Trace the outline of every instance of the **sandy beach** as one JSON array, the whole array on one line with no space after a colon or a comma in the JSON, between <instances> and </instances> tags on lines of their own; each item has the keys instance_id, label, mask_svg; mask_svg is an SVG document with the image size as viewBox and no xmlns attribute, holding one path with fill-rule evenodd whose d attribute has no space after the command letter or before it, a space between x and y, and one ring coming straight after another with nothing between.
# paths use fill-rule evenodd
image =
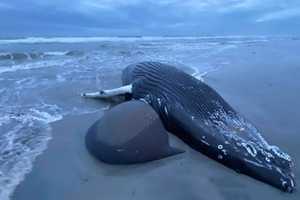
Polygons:
<instances>
[{"instance_id":1,"label":"sandy beach","mask_svg":"<svg viewBox=\"0 0 300 200\"><path fill-rule=\"evenodd\" d=\"M91 124L103 115L103 109L92 114L70 115L66 116L61 120L51 124L53 137L44 153L37 158L31 171L17 188L12 196L12 200L61 200L70 199L75 200L98 199L120 199L125 200L130 199L145 200L156 199L223 200L244 200L267 199L279 200L288 199L300 199L299 189L292 194L284 193L275 188L246 176L237 173L191 149L178 139L171 135L171 143L175 146L183 148L186 152L176 156L144 164L125 166L113 166L104 164L95 159L87 152L84 142L85 133ZM300 75L300 59L297 53L299 42L290 41L286 43L280 41L271 45L246 45L238 49L234 49L224 56L231 61L231 64L210 73L204 77L205 81L219 92L234 108L259 128L267 141L280 147L294 158L295 165L294 170L296 177L296 183L299 183L300 171L300 153L299 149L300 115L299 107L300 91L299 79ZM91 100L81 100L82 105L90 104L95 108L98 102L91 102ZM103 107L103 104L99 103L99 108Z\"/></svg>"}]
</instances>

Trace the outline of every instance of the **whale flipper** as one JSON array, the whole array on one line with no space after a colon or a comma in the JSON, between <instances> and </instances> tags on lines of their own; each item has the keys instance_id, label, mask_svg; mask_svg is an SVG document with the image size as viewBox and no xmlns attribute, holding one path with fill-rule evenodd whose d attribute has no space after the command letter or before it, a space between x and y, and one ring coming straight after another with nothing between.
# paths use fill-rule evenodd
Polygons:
<instances>
[{"instance_id":1,"label":"whale flipper","mask_svg":"<svg viewBox=\"0 0 300 200\"><path fill-rule=\"evenodd\" d=\"M130 84L128 85L127 85L117 88L106 90L101 90L96 92L84 93L81 94L82 97L90 98L101 99L106 99L111 98L117 96L129 94L133 93L132 92L132 85Z\"/></svg>"},{"instance_id":2,"label":"whale flipper","mask_svg":"<svg viewBox=\"0 0 300 200\"><path fill-rule=\"evenodd\" d=\"M86 146L90 153L102 161L111 164L133 164L146 162L160 159L182 153L183 151L170 146L167 132L164 128L162 123L158 115L149 105L141 101L136 101L134 100L120 104L114 107L109 111L99 120L94 123L89 129L86 136Z\"/></svg>"}]
</instances>

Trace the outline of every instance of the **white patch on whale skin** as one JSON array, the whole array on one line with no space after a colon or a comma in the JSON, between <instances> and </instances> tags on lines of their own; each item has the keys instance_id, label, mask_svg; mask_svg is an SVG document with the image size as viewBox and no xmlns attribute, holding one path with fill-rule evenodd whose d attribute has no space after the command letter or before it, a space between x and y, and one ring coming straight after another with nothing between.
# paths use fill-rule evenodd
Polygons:
<instances>
[{"instance_id":1,"label":"white patch on whale skin","mask_svg":"<svg viewBox=\"0 0 300 200\"><path fill-rule=\"evenodd\" d=\"M252 157L255 157L257 155L257 151L254 146L249 143L244 143L243 141L242 145Z\"/></svg>"},{"instance_id":2,"label":"white patch on whale skin","mask_svg":"<svg viewBox=\"0 0 300 200\"><path fill-rule=\"evenodd\" d=\"M279 149L279 147L272 145L271 144L270 149L272 152L273 152L279 157L290 162L292 162L292 160L290 156L284 152Z\"/></svg>"},{"instance_id":3,"label":"white patch on whale skin","mask_svg":"<svg viewBox=\"0 0 300 200\"><path fill-rule=\"evenodd\" d=\"M206 141L203 139L199 140L206 145L209 146L211 145Z\"/></svg>"},{"instance_id":4,"label":"white patch on whale skin","mask_svg":"<svg viewBox=\"0 0 300 200\"><path fill-rule=\"evenodd\" d=\"M168 115L168 111L166 106L164 106L164 111L166 115Z\"/></svg>"},{"instance_id":5,"label":"white patch on whale skin","mask_svg":"<svg viewBox=\"0 0 300 200\"><path fill-rule=\"evenodd\" d=\"M139 100L147 104L149 104L149 103L146 99L142 98L139 99Z\"/></svg>"},{"instance_id":6,"label":"white patch on whale skin","mask_svg":"<svg viewBox=\"0 0 300 200\"><path fill-rule=\"evenodd\" d=\"M226 149L222 149L223 154L226 155L227 155L227 153Z\"/></svg>"},{"instance_id":7,"label":"white patch on whale skin","mask_svg":"<svg viewBox=\"0 0 300 200\"><path fill-rule=\"evenodd\" d=\"M265 168L265 166L251 160L244 158L244 162L245 161L254 165L258 167Z\"/></svg>"},{"instance_id":8,"label":"white patch on whale skin","mask_svg":"<svg viewBox=\"0 0 300 200\"><path fill-rule=\"evenodd\" d=\"M103 90L104 93L110 96L112 96L128 93L132 93L132 85L130 84L131 85L126 85L118 88L107 90Z\"/></svg>"},{"instance_id":9,"label":"white patch on whale skin","mask_svg":"<svg viewBox=\"0 0 300 200\"><path fill-rule=\"evenodd\" d=\"M161 99L159 98L157 98L158 105L161 106Z\"/></svg>"},{"instance_id":10,"label":"white patch on whale skin","mask_svg":"<svg viewBox=\"0 0 300 200\"><path fill-rule=\"evenodd\" d=\"M201 74L197 68L192 68L196 71L192 74L191 73L192 76L201 81L204 82L204 77L209 73L207 72L202 72Z\"/></svg>"},{"instance_id":11,"label":"white patch on whale skin","mask_svg":"<svg viewBox=\"0 0 300 200\"><path fill-rule=\"evenodd\" d=\"M82 92L81 96L89 98L110 98L115 96L127 94L131 94L132 92L132 85L130 84L131 85L126 85L121 87L107 90L103 90L99 92L83 93Z\"/></svg>"}]
</instances>

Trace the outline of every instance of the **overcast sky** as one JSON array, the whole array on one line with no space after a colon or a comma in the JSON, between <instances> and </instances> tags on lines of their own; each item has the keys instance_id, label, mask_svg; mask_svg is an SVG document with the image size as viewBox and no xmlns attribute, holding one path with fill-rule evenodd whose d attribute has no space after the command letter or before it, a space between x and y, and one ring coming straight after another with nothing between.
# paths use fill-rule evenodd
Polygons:
<instances>
[{"instance_id":1,"label":"overcast sky","mask_svg":"<svg viewBox=\"0 0 300 200\"><path fill-rule=\"evenodd\" d=\"M105 36L128 35L169 35L173 36L182 35L186 36L207 35L285 35L300 35L300 0L158 0L154 1L146 0L0 0L0 36L4 37L17 36Z\"/></svg>"}]
</instances>

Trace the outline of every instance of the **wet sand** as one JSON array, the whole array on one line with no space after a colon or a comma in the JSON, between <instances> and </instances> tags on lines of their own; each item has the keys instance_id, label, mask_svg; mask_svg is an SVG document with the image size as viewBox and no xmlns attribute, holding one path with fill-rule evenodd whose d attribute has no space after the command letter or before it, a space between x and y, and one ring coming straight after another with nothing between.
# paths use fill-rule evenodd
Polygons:
<instances>
[{"instance_id":1,"label":"wet sand","mask_svg":"<svg viewBox=\"0 0 300 200\"><path fill-rule=\"evenodd\" d=\"M67 116L63 120L53 123L53 138L50 142L48 148L35 162L32 172L27 175L25 180L17 188L11 199L18 200L30 199L35 200L54 200L71 199L75 200L98 199L173 199L222 200L281 199L300 199L299 190L291 194L284 193L275 188L246 176L237 173L208 158L201 154L192 150L172 135L172 143L186 150L186 153L165 159L144 164L127 166L112 166L104 164L94 159L87 151L84 144L84 135L89 126L104 113L100 111L97 113L78 116ZM298 147L300 139L299 133L300 129L300 101L300 85L299 80L300 74L299 57L289 47L284 50L284 44L279 43L272 49L263 46L259 47L245 47L242 51L232 52L228 57L234 58L229 66L209 74L204 80L216 89L233 107L257 126L269 143L277 145L293 157L296 166L294 171L296 176L296 183L299 183L300 171L300 152Z\"/></svg>"}]
</instances>

